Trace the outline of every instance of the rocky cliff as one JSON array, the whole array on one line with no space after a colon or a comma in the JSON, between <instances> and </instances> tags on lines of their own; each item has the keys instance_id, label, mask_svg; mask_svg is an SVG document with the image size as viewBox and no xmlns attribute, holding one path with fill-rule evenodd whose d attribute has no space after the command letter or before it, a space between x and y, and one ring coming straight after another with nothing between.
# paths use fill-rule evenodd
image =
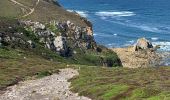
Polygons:
<instances>
[{"instance_id":1,"label":"rocky cliff","mask_svg":"<svg viewBox=\"0 0 170 100\"><path fill-rule=\"evenodd\" d=\"M63 56L68 56L72 55L73 52L75 53L76 51L72 51L76 48L81 48L82 51L84 51L88 49L95 49L97 46L94 40L92 30L91 32L91 27L85 26L87 27L81 27L77 26L69 21L63 23L55 21L52 21L48 23L44 24L43 24L39 22L25 21L21 21L17 20L15 26L14 26L7 25L8 30L1 31L4 29L1 29L0 38L1 36L1 44L2 46L6 46L10 45L12 47L23 47L23 46L31 48L36 48L36 46L41 45ZM4 22L3 26L5 24Z\"/></svg>"},{"instance_id":2,"label":"rocky cliff","mask_svg":"<svg viewBox=\"0 0 170 100\"><path fill-rule=\"evenodd\" d=\"M8 2L3 0L1 2L7 5L11 4L14 10L16 5L18 9L25 9L25 12L15 13L11 15L12 9L6 14L0 15L0 44L1 48L16 49L22 49L34 54L42 56L51 60L55 59L61 61L81 64L85 64L101 66L121 66L120 60L114 52L104 47L98 46L94 40L93 33L92 24L86 19L77 14L68 12L65 10L58 4L52 0L34 0L30 1L22 0L9 0ZM66 60L56 59L56 55L59 55Z\"/></svg>"}]
</instances>

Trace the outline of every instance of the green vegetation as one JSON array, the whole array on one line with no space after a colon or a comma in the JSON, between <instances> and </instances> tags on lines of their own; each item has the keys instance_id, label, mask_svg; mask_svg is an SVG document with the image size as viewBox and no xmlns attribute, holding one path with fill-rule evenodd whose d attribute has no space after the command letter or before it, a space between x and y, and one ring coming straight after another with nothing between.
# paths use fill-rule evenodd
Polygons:
<instances>
[{"instance_id":1,"label":"green vegetation","mask_svg":"<svg viewBox=\"0 0 170 100\"><path fill-rule=\"evenodd\" d=\"M87 50L83 50L79 48L71 48L74 54L68 57L62 57L57 53L44 47L43 44L39 43L39 39L33 32L30 27L25 28L19 27L15 18L17 18L28 12L28 9L25 9L25 12L21 11L21 7L17 5L12 5L11 1L5 0L1 0L0 3L1 10L0 11L0 32L5 34L14 35L10 33L18 32L22 32L24 34L23 37L18 37L25 41L31 40L35 44L35 48L24 47L28 44L20 44L16 42L8 43L0 47L0 91L8 86L16 84L20 81L29 78L39 78L50 75L54 73L58 73L59 69L66 68L69 64L69 67L81 69L79 71L80 75L71 80L72 82L72 91L77 92L81 95L89 96L91 98L95 100L159 100L170 100L170 68L166 67L156 68L132 69L128 69L120 67L119 68L116 66L121 66L121 63L117 55L112 51L104 47L98 47L96 51L91 49ZM83 26L87 26L86 23L81 20L80 16L67 12L62 8L46 1L40 0L40 4L35 8L35 12L26 18L24 19L31 19L32 21L47 22L52 19L54 20L56 19L62 21L69 20L77 25ZM32 8L37 0L16 0L28 7ZM59 30L52 24L46 27L57 35L59 35ZM101 66L107 66L115 68L99 67ZM44 10L42 14L42 9Z\"/></svg>"},{"instance_id":2,"label":"green vegetation","mask_svg":"<svg viewBox=\"0 0 170 100\"><path fill-rule=\"evenodd\" d=\"M15 50L10 50L6 48L2 49L0 49L0 58L10 59L8 58L13 59L17 58L22 55L22 53L21 52L16 50L14 51Z\"/></svg>"},{"instance_id":3,"label":"green vegetation","mask_svg":"<svg viewBox=\"0 0 170 100\"><path fill-rule=\"evenodd\" d=\"M169 100L170 98L170 91L169 85L170 83L169 78L170 68L166 67L156 68L136 69L114 68L98 67L94 66L80 65L70 65L68 66L73 68L77 68L81 67L79 71L80 75L72 79L72 91L77 92L81 95L89 96L91 98L95 100L147 100ZM29 52L24 50L16 49L1 48L0 51L0 89L2 89L8 86L15 84L20 81L25 79L32 78L32 76L35 76L35 78L39 78L50 75L53 73L58 73L60 68L66 68L66 64L63 59L58 58L53 61L51 61L41 56L37 55L36 56L34 52ZM61 61L64 61L62 62L58 62L57 59ZM70 60L65 60L68 61L72 61Z\"/></svg>"},{"instance_id":4,"label":"green vegetation","mask_svg":"<svg viewBox=\"0 0 170 100\"><path fill-rule=\"evenodd\" d=\"M61 63L56 61L51 61L43 58L43 57L36 55L33 54L33 53L21 50L8 49L2 49L1 47L0 52L0 85L0 89L2 89L8 86L15 84L19 81L23 80L28 77L34 76L41 77L51 75L51 73L58 73L58 69L65 68L66 66L66 64L65 63Z\"/></svg>"},{"instance_id":5,"label":"green vegetation","mask_svg":"<svg viewBox=\"0 0 170 100\"><path fill-rule=\"evenodd\" d=\"M68 64L69 67L76 68L80 67L80 75L71 80L72 82L72 90L79 93L81 95L89 96L91 98L95 100L145 100L145 99L152 100L170 100L170 91L169 85L170 83L169 78L170 68L166 67L158 68L136 69L127 69L119 67L121 63L118 57L115 53L108 49L104 47L98 46L97 51L92 49L87 50L78 48L71 48L74 52L72 56L67 57L63 57L56 53L51 50L44 48L43 44L39 43L39 38L35 34L29 27L25 28L20 27L16 25L16 21L12 19L9 22L8 18L0 21L2 25L7 26L0 30L3 32L21 32L24 34L21 38L26 41L28 40L32 40L36 46L34 48L30 48L26 47L22 44L17 44L19 43L12 42L13 46L9 46L9 44L0 48L0 89L4 89L8 86L15 84L22 80L29 78L39 78L50 75L54 73L58 73L60 68L66 68ZM56 29L54 29L53 25L48 27L48 28L54 32L59 31ZM9 24L15 27L13 29L8 29ZM99 67L100 66L118 67L117 68L113 68Z\"/></svg>"},{"instance_id":6,"label":"green vegetation","mask_svg":"<svg viewBox=\"0 0 170 100\"><path fill-rule=\"evenodd\" d=\"M76 66L81 68L80 72L79 70L80 75L69 81L72 81L72 91L77 92L81 95L84 95L89 97L95 100L169 100L170 98L170 84L169 77L170 69L169 67L153 68L147 68L141 69L143 68L135 69L115 68L107 68L88 66L90 67L84 66Z\"/></svg>"},{"instance_id":7,"label":"green vegetation","mask_svg":"<svg viewBox=\"0 0 170 100\"><path fill-rule=\"evenodd\" d=\"M34 32L31 27L27 27L19 26L16 25L16 20L13 20L9 21L8 18L4 18L6 19L1 20L0 24L5 25L3 24L8 23L8 24L4 26L7 26L0 30L4 30L5 34L7 32L11 33L12 32L16 32L23 33L22 37L19 37L23 40L26 41L31 40L33 43L34 48L28 48L30 44L26 43L26 44L19 43L14 41L15 42L6 43L2 43L7 45L4 45L9 47L9 46L13 48L18 48L31 53L35 55L38 55L46 59L50 59L56 61L65 63L76 64L88 65L97 66L110 66L108 67L122 66L119 64L121 64L119 59L117 55L112 51L104 47L100 48L102 50L98 50L101 52L96 52L96 50L91 49L87 50L78 48L71 48L74 44L74 43L69 41L70 44L68 45L71 49L73 52L73 50L76 51L76 54L74 54L66 58L62 57L58 54L46 48L44 48L44 44L43 44L39 42L39 38ZM54 25L52 23L51 25L47 25L47 28L52 31L58 33L59 33L60 30L56 29ZM9 30L8 27L12 25L14 28ZM13 35L12 33L11 35Z\"/></svg>"},{"instance_id":8,"label":"green vegetation","mask_svg":"<svg viewBox=\"0 0 170 100\"><path fill-rule=\"evenodd\" d=\"M102 52L98 52L91 50L86 50L85 53L83 51L76 49L77 53L78 54L73 55L70 59L72 59L75 64L89 65L92 66L101 66L116 67L121 66L121 63L117 55L117 54L112 51L105 48L104 48Z\"/></svg>"},{"instance_id":9,"label":"green vegetation","mask_svg":"<svg viewBox=\"0 0 170 100\"><path fill-rule=\"evenodd\" d=\"M39 39L33 31L31 27L24 28L20 27L19 27L17 31L20 32L22 32L25 36L27 38L30 40L35 41L33 42L39 43Z\"/></svg>"},{"instance_id":10,"label":"green vegetation","mask_svg":"<svg viewBox=\"0 0 170 100\"><path fill-rule=\"evenodd\" d=\"M0 13L0 17L6 17L10 18L8 17L12 18L10 17L14 18L18 17L23 14L19 6L17 5L12 5L12 3L8 0L0 0L0 8L1 6Z\"/></svg>"},{"instance_id":11,"label":"green vegetation","mask_svg":"<svg viewBox=\"0 0 170 100\"><path fill-rule=\"evenodd\" d=\"M58 36L61 34L59 34L60 30L56 28L55 24L51 23L52 24L48 24L46 25L47 29L53 32Z\"/></svg>"},{"instance_id":12,"label":"green vegetation","mask_svg":"<svg viewBox=\"0 0 170 100\"><path fill-rule=\"evenodd\" d=\"M50 71L45 71L37 73L37 78L42 78L43 77L52 75L52 72Z\"/></svg>"}]
</instances>

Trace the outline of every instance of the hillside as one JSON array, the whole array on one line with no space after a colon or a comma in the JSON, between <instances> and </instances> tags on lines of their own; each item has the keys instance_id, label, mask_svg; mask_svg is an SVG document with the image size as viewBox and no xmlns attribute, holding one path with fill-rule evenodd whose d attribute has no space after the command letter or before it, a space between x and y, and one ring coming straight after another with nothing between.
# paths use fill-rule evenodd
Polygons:
<instances>
[{"instance_id":1,"label":"hillside","mask_svg":"<svg viewBox=\"0 0 170 100\"><path fill-rule=\"evenodd\" d=\"M0 3L1 10L0 11L0 17L15 18L23 19L28 20L36 21L41 22L48 22L52 20L65 21L69 20L77 25L82 26L86 26L87 24L87 23L83 21L81 21L85 19L81 17L80 16L73 13L68 12L61 7L58 3L53 1L54 0L1 0ZM32 10L34 11L31 11ZM28 14L30 15L27 15Z\"/></svg>"},{"instance_id":2,"label":"hillside","mask_svg":"<svg viewBox=\"0 0 170 100\"><path fill-rule=\"evenodd\" d=\"M68 64L77 64L97 66L106 66L110 67L121 66L120 60L114 52L110 50L105 47L97 45L94 39L92 30L91 23L86 20L89 24L85 24L85 21L79 20L80 16L75 14L66 12L65 10L55 3L51 1L43 0L39 1L35 0L32 0L28 2L23 0L10 0L9 1L4 0L3 2L6 7L8 3L9 4L13 4L15 1L15 6L21 6L25 7L26 13L19 12L20 14L8 9L9 10L7 14L2 14L0 20L0 49L0 57L2 69L3 71L3 66L10 64L11 60L16 60L16 64L20 62L17 62L30 56L33 56L32 59L39 59L39 58L56 63L60 63L65 65ZM42 14L42 8L41 4L46 7L49 13L52 5L56 9L57 13L50 14L44 14L49 17L48 18L43 15L40 17L36 14ZM15 84L15 80L6 78L7 79L2 78L2 82L0 87L5 87L14 82ZM57 20L52 18L54 14L58 14ZM34 11L28 15L29 9L33 9ZM42 70L36 68L35 72L38 72ZM61 19L65 17L59 18L62 16L68 17L65 19ZM24 77L25 75L24 72L20 77ZM66 15L64 14L70 14L71 18ZM32 63L33 63L30 57L30 61L26 61ZM34 13L37 18L33 17ZM14 67L18 67L14 63ZM20 17L25 15L27 17ZM15 14L11 14L12 11ZM74 18L78 18L75 21ZM61 20L65 20L62 23ZM18 56L20 55L26 55L24 56ZM10 81L7 84L6 81ZM18 10L14 8L10 8L13 9ZM66 19L71 19L69 21ZM34 65L37 63L35 61ZM41 69L45 70L46 68ZM72 22L78 23L76 24ZM70 21L73 20L73 22ZM27 19L32 19L30 20ZM21 70L23 69L18 69Z\"/></svg>"},{"instance_id":3,"label":"hillside","mask_svg":"<svg viewBox=\"0 0 170 100\"><path fill-rule=\"evenodd\" d=\"M122 62L114 51L107 48L96 43L93 35L92 24L86 19L77 14L68 12L57 3L52 0L1 0L0 3L0 25L0 99L5 100L17 100L21 97L29 99L34 98L35 100L53 97L58 100L58 96L62 100L67 100L70 92L69 84L73 88L70 90L77 93L72 94L81 100L83 99L77 94L96 100L123 100L121 99L130 100L169 100L170 95L170 67L150 68L142 68L130 69L122 67ZM50 95L50 92L58 94ZM66 81L70 79L71 84ZM64 86L60 89L58 85ZM73 76L78 75L80 76Z\"/></svg>"}]
</instances>

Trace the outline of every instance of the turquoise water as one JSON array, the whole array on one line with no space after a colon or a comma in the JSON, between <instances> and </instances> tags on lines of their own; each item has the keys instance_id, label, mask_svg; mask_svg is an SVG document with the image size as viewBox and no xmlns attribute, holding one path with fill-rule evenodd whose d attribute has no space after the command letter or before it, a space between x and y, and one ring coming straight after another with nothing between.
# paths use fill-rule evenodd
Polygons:
<instances>
[{"instance_id":1,"label":"turquoise water","mask_svg":"<svg viewBox=\"0 0 170 100\"><path fill-rule=\"evenodd\" d=\"M75 11L84 17L88 18L93 24L95 41L96 40L99 44L102 44L108 47L122 47L134 44L138 38L142 37L146 37L148 39L153 42L154 45L161 45L161 49L160 50L166 51L170 51L170 0L59 0L59 3L63 6L69 11Z\"/></svg>"}]
</instances>

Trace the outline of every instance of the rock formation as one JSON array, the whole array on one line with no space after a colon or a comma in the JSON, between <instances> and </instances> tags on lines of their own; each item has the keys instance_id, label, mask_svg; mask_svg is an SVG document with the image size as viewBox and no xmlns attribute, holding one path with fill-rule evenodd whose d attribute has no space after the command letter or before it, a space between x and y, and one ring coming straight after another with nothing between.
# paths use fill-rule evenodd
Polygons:
<instances>
[{"instance_id":1,"label":"rock formation","mask_svg":"<svg viewBox=\"0 0 170 100\"><path fill-rule=\"evenodd\" d=\"M141 39L138 39L136 44L134 46L134 50L137 51L142 50L140 49L144 50L148 49L152 49L153 47L152 43L148 40L144 38L139 38Z\"/></svg>"},{"instance_id":2,"label":"rock formation","mask_svg":"<svg viewBox=\"0 0 170 100\"><path fill-rule=\"evenodd\" d=\"M138 39L136 44L133 46L128 47L124 48L116 48L112 50L115 51L118 55L121 60L123 67L132 68L142 68L151 67L155 67L159 65L162 58L161 59L161 55L160 55L155 51L153 46L151 42L150 42L144 38L140 38L142 39Z\"/></svg>"},{"instance_id":3,"label":"rock formation","mask_svg":"<svg viewBox=\"0 0 170 100\"><path fill-rule=\"evenodd\" d=\"M44 24L43 24L39 22L25 21L19 21L19 27L25 27L21 29L19 29L21 32L16 31L7 33L7 32L2 33L0 34L1 40L1 44L5 44L4 43L11 45L12 43L16 44L12 46L20 45L24 45L24 46L32 48L36 46L37 42L39 44L43 44L43 46L60 54L63 56L66 56L71 55L72 52L74 48L81 48L82 50L89 49L95 49L96 45L96 44L93 38L93 33L90 27L81 27L77 26L73 23L69 22L71 21L63 22L51 21L50 23ZM29 40L28 38L24 38L24 36L29 37Z\"/></svg>"}]
</instances>

